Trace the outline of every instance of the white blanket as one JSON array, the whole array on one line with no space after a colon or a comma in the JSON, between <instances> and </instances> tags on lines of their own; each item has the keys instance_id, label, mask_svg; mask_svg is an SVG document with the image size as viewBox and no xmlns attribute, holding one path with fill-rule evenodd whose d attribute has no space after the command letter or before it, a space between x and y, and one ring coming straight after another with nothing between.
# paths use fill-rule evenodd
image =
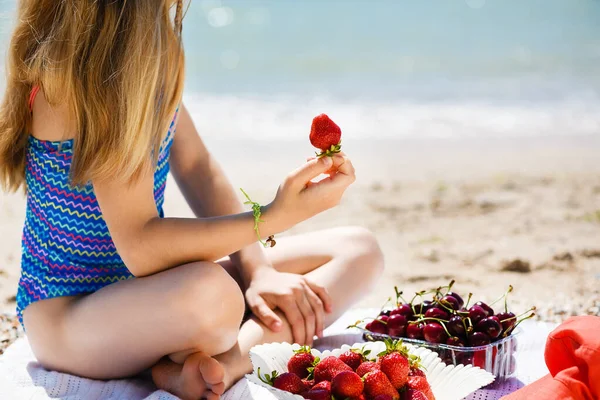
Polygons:
<instances>
[{"instance_id":1,"label":"white blanket","mask_svg":"<svg viewBox=\"0 0 600 400\"><path fill-rule=\"evenodd\" d=\"M17 341L7 349L4 355L0 357L0 399L13 400L45 400L49 399L80 400L178 400L175 396L163 391L157 390L151 382L138 379L103 381L97 381L45 370L36 361L31 351L26 338ZM547 373L544 363L543 354L545 339L553 326L539 323L531 323L524 326L525 334L520 338L517 362L519 368L517 372L519 380L525 385ZM321 349L338 347L342 344L360 341L360 335L345 330L346 326L366 316L373 315L373 310L362 310L350 311L325 331L325 338L315 344ZM270 392L246 380L242 379L223 396L223 400L255 399L276 400Z\"/></svg>"}]
</instances>

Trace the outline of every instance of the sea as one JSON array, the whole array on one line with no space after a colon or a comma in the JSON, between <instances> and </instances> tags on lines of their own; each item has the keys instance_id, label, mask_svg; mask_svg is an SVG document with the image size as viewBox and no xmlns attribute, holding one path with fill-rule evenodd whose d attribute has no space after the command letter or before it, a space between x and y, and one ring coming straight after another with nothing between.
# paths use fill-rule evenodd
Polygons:
<instances>
[{"instance_id":1,"label":"sea","mask_svg":"<svg viewBox=\"0 0 600 400\"><path fill-rule=\"evenodd\" d=\"M313 115L325 112L343 127L345 141L355 138L474 138L600 135L600 0L190 0L184 22L184 42L186 54L186 86L184 100L203 136L222 139L291 140L306 137ZM16 14L17 0L0 0L0 72L4 73L4 58ZM1 79L0 92L5 84Z\"/></svg>"}]
</instances>

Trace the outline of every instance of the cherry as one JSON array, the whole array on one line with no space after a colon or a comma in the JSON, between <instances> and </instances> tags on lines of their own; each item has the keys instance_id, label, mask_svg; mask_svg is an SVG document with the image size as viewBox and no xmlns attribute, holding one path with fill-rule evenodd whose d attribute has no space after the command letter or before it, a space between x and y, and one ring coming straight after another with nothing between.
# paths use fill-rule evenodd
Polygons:
<instances>
[{"instance_id":1,"label":"cherry","mask_svg":"<svg viewBox=\"0 0 600 400\"><path fill-rule=\"evenodd\" d=\"M423 314L429 309L434 306L433 302L428 300L426 300L419 304L415 305L414 308L416 313L419 314Z\"/></svg>"},{"instance_id":2,"label":"cherry","mask_svg":"<svg viewBox=\"0 0 600 400\"><path fill-rule=\"evenodd\" d=\"M480 368L484 370L486 369L486 351L482 350L474 352L472 361L472 365Z\"/></svg>"},{"instance_id":3,"label":"cherry","mask_svg":"<svg viewBox=\"0 0 600 400\"><path fill-rule=\"evenodd\" d=\"M406 329L406 334L408 338L413 339L423 339L423 334L424 324L420 322L409 322Z\"/></svg>"},{"instance_id":4,"label":"cherry","mask_svg":"<svg viewBox=\"0 0 600 400\"><path fill-rule=\"evenodd\" d=\"M370 322L365 325L365 329L369 331L372 331L372 322Z\"/></svg>"},{"instance_id":5,"label":"cherry","mask_svg":"<svg viewBox=\"0 0 600 400\"><path fill-rule=\"evenodd\" d=\"M498 318L491 316L493 317L488 317L483 319L477 323L475 327L476 331L485 333L492 339L498 338L502 332L502 326L498 320Z\"/></svg>"},{"instance_id":6,"label":"cherry","mask_svg":"<svg viewBox=\"0 0 600 400\"><path fill-rule=\"evenodd\" d=\"M444 306L453 310L457 310L460 309L460 305L458 300L455 297L447 295L443 297L442 297L439 302Z\"/></svg>"},{"instance_id":7,"label":"cherry","mask_svg":"<svg viewBox=\"0 0 600 400\"><path fill-rule=\"evenodd\" d=\"M503 330L507 332L511 330L515 326L517 319L515 314L511 312L501 312L496 315L496 316L499 320L502 326Z\"/></svg>"},{"instance_id":8,"label":"cherry","mask_svg":"<svg viewBox=\"0 0 600 400\"><path fill-rule=\"evenodd\" d=\"M391 314L391 310L385 310L387 311L382 311L380 314L380 316L389 316Z\"/></svg>"},{"instance_id":9,"label":"cherry","mask_svg":"<svg viewBox=\"0 0 600 400\"><path fill-rule=\"evenodd\" d=\"M466 343L464 339L455 336L451 336L453 337L449 337L446 341L446 344L449 345L463 347L467 346L466 345Z\"/></svg>"},{"instance_id":10,"label":"cherry","mask_svg":"<svg viewBox=\"0 0 600 400\"><path fill-rule=\"evenodd\" d=\"M440 308L436 307L432 307L427 310L424 314L426 318L435 318L444 320L448 320L449 318L449 314L444 310Z\"/></svg>"},{"instance_id":11,"label":"cherry","mask_svg":"<svg viewBox=\"0 0 600 400\"><path fill-rule=\"evenodd\" d=\"M494 310L484 302L479 301L474 304L475 305L479 306L485 310L487 314L486 316L490 316L494 315Z\"/></svg>"},{"instance_id":12,"label":"cherry","mask_svg":"<svg viewBox=\"0 0 600 400\"><path fill-rule=\"evenodd\" d=\"M371 328L369 329L371 332L383 334L387 334L387 326L385 323L378 319L376 319L369 324L371 324Z\"/></svg>"},{"instance_id":13,"label":"cherry","mask_svg":"<svg viewBox=\"0 0 600 400\"><path fill-rule=\"evenodd\" d=\"M405 327L401 329L394 329L392 328L388 329L387 335L397 338L401 338L406 336L406 329Z\"/></svg>"},{"instance_id":14,"label":"cherry","mask_svg":"<svg viewBox=\"0 0 600 400\"><path fill-rule=\"evenodd\" d=\"M473 364L473 353L471 352L457 352L456 357L456 363L459 364L466 365Z\"/></svg>"},{"instance_id":15,"label":"cherry","mask_svg":"<svg viewBox=\"0 0 600 400\"><path fill-rule=\"evenodd\" d=\"M401 304L395 309L391 311L390 316L398 314L399 315L403 315L408 318L411 317L414 313L410 305L408 304Z\"/></svg>"},{"instance_id":16,"label":"cherry","mask_svg":"<svg viewBox=\"0 0 600 400\"><path fill-rule=\"evenodd\" d=\"M405 336L408 322L407 318L403 315L395 314L390 317L387 322L388 333L390 336L401 337Z\"/></svg>"},{"instance_id":17,"label":"cherry","mask_svg":"<svg viewBox=\"0 0 600 400\"><path fill-rule=\"evenodd\" d=\"M473 347L485 346L491 343L491 341L490 337L486 334L482 332L475 332L469 336L469 345Z\"/></svg>"},{"instance_id":18,"label":"cherry","mask_svg":"<svg viewBox=\"0 0 600 400\"><path fill-rule=\"evenodd\" d=\"M405 328L408 322L407 318L403 315L394 314L387 321L388 329L396 329L404 327Z\"/></svg>"},{"instance_id":19,"label":"cherry","mask_svg":"<svg viewBox=\"0 0 600 400\"><path fill-rule=\"evenodd\" d=\"M461 296L454 292L449 292L445 295L448 296L450 296L455 298L458 301L459 307L455 309L457 309L463 307L464 303L464 301Z\"/></svg>"},{"instance_id":20,"label":"cherry","mask_svg":"<svg viewBox=\"0 0 600 400\"><path fill-rule=\"evenodd\" d=\"M458 316L453 316L446 325L447 328L450 333L456 336L465 336L465 326L463 323L462 317Z\"/></svg>"},{"instance_id":21,"label":"cherry","mask_svg":"<svg viewBox=\"0 0 600 400\"><path fill-rule=\"evenodd\" d=\"M477 324L479 321L488 316L487 312L480 306L478 305L473 305L469 310L469 317L471 320L473 324Z\"/></svg>"},{"instance_id":22,"label":"cherry","mask_svg":"<svg viewBox=\"0 0 600 400\"><path fill-rule=\"evenodd\" d=\"M387 315L382 315L378 317L378 319L386 323L387 323L387 322L389 318Z\"/></svg>"},{"instance_id":23,"label":"cherry","mask_svg":"<svg viewBox=\"0 0 600 400\"><path fill-rule=\"evenodd\" d=\"M445 330L440 323L436 322L430 322L425 325L423 329L423 335L426 341L433 343L443 343L447 340L448 336Z\"/></svg>"}]
</instances>

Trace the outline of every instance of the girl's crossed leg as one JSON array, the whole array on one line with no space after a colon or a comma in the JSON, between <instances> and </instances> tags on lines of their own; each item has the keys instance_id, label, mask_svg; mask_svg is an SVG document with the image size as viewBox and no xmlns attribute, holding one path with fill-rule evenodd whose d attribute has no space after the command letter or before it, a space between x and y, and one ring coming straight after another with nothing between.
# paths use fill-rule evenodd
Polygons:
<instances>
[{"instance_id":1,"label":"girl's crossed leg","mask_svg":"<svg viewBox=\"0 0 600 400\"><path fill-rule=\"evenodd\" d=\"M248 354L249 349L256 344L277 341L292 341L291 329L284 317L284 329L274 333L253 317L240 327L245 306L238 273L227 259L219 265L207 262L191 263L148 277L117 283L82 298L58 298L31 304L24 313L25 323L33 350L41 363L49 368L97 379L119 378L134 375L154 365L153 377L157 385L184 398L215 398L238 379L251 370ZM280 239L276 247L267 252L277 271L304 274L326 287L333 301L334 311L326 316L325 326L330 324L370 289L383 270L383 256L372 234L361 228L337 228Z\"/></svg>"}]
</instances>

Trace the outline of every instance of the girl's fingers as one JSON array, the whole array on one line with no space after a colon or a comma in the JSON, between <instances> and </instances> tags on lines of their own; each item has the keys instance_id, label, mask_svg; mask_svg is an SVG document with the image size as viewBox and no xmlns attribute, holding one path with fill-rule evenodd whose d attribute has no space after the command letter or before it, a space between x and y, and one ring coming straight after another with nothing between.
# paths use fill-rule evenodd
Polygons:
<instances>
[{"instance_id":1,"label":"girl's fingers","mask_svg":"<svg viewBox=\"0 0 600 400\"><path fill-rule=\"evenodd\" d=\"M285 301L280 307L286 316L288 321L291 326L294 340L297 343L302 344L305 339L306 335L305 330L305 325L304 318L299 308L295 298L291 298Z\"/></svg>"},{"instance_id":2,"label":"girl's fingers","mask_svg":"<svg viewBox=\"0 0 600 400\"><path fill-rule=\"evenodd\" d=\"M316 336L321 337L323 336L324 324L324 307L323 303L319 297L313 292L307 284L305 284L305 288L306 296L313 310L315 317L315 332Z\"/></svg>"},{"instance_id":3,"label":"girl's fingers","mask_svg":"<svg viewBox=\"0 0 600 400\"><path fill-rule=\"evenodd\" d=\"M277 315L266 303L262 298L263 297L258 296L258 299L254 300L252 305L250 307L255 316L268 327L272 330L276 332L280 331L282 327L282 321Z\"/></svg>"},{"instance_id":4,"label":"girl's fingers","mask_svg":"<svg viewBox=\"0 0 600 400\"><path fill-rule=\"evenodd\" d=\"M288 178L290 185L298 191L302 190L308 182L330 169L333 163L330 157L324 157L312 160L302 166L291 173Z\"/></svg>"},{"instance_id":5,"label":"girl's fingers","mask_svg":"<svg viewBox=\"0 0 600 400\"><path fill-rule=\"evenodd\" d=\"M306 296L306 294L303 290L300 294L297 300L299 308L304 318L305 328L305 340L303 344L311 346L316 332L315 327L316 323L316 319L314 311L309 301Z\"/></svg>"},{"instance_id":6,"label":"girl's fingers","mask_svg":"<svg viewBox=\"0 0 600 400\"><path fill-rule=\"evenodd\" d=\"M331 313L333 310L333 306L331 297L328 291L325 287L318 285L309 279L305 277L304 280L311 290L319 297L323 304L324 309L327 313Z\"/></svg>"}]
</instances>

